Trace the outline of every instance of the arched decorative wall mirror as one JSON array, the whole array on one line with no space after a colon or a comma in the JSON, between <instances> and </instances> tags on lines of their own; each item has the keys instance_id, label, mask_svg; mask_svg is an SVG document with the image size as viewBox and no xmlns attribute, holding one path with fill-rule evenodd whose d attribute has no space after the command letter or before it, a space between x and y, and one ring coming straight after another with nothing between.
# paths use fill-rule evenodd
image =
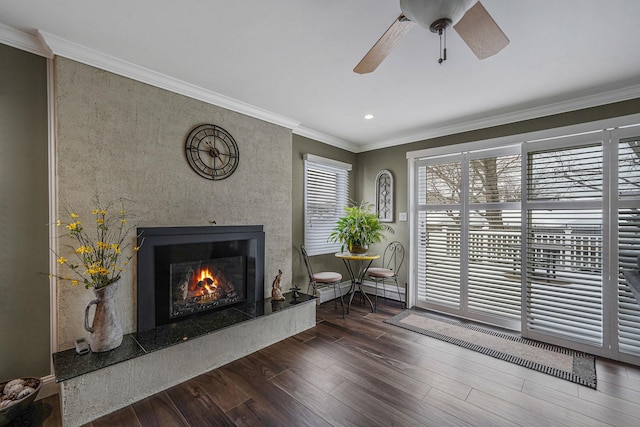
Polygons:
<instances>
[{"instance_id":1,"label":"arched decorative wall mirror","mask_svg":"<svg viewBox=\"0 0 640 427\"><path fill-rule=\"evenodd\" d=\"M376 214L381 222L394 222L394 198L393 175L389 170L381 170L376 177Z\"/></svg>"}]
</instances>

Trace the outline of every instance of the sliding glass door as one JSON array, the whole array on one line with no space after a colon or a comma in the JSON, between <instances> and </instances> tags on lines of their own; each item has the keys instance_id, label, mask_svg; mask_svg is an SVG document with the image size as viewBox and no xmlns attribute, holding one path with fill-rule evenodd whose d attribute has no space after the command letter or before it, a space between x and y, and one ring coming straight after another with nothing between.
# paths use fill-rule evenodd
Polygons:
<instances>
[{"instance_id":1,"label":"sliding glass door","mask_svg":"<svg viewBox=\"0 0 640 427\"><path fill-rule=\"evenodd\" d=\"M613 241L617 247L618 260L614 264L615 273L612 287L616 292L617 309L616 318L612 333L617 335L618 359L633 362L635 357L640 357L640 297L632 292L630 285L625 281L624 271L640 269L640 129L621 129L613 132L613 147L617 158L612 159L618 165L613 178L617 185L617 197L612 197L612 203L617 214L617 219L614 223Z\"/></svg>"},{"instance_id":2,"label":"sliding glass door","mask_svg":"<svg viewBox=\"0 0 640 427\"><path fill-rule=\"evenodd\" d=\"M436 159L421 163L418 168L419 184L419 194L418 231L420 243L419 258L419 275L422 285L418 289L419 300L442 306L446 310L460 310L461 280L461 219L462 207L460 190L462 181L461 156Z\"/></svg>"},{"instance_id":3,"label":"sliding glass door","mask_svg":"<svg viewBox=\"0 0 640 427\"><path fill-rule=\"evenodd\" d=\"M521 157L517 147L506 149L469 153L468 169L469 173L467 201L468 220L465 226L468 244L467 299L467 310L472 317L507 326L519 322L521 307L520 267L521 251L521 213L520 208L521 186Z\"/></svg>"},{"instance_id":4,"label":"sliding glass door","mask_svg":"<svg viewBox=\"0 0 640 427\"><path fill-rule=\"evenodd\" d=\"M523 202L526 219L524 223L526 234L525 270L526 306L523 329L529 337L561 342L569 340L598 347L603 346L603 274L606 268L603 264L603 203L604 159L602 132L524 145L525 161L526 198Z\"/></svg>"},{"instance_id":5,"label":"sliding glass door","mask_svg":"<svg viewBox=\"0 0 640 427\"><path fill-rule=\"evenodd\" d=\"M521 219L520 210L521 180L519 146L430 159L417 162L417 175L418 271L418 301L431 308L509 327L519 327L521 294L520 287Z\"/></svg>"},{"instance_id":6,"label":"sliding glass door","mask_svg":"<svg viewBox=\"0 0 640 427\"><path fill-rule=\"evenodd\" d=\"M640 288L634 293L625 278L625 271L640 268L640 125L617 129L597 131L515 144L507 147L465 150L416 158L412 164L413 289L417 306L519 330L524 336L636 364L640 364Z\"/></svg>"}]
</instances>

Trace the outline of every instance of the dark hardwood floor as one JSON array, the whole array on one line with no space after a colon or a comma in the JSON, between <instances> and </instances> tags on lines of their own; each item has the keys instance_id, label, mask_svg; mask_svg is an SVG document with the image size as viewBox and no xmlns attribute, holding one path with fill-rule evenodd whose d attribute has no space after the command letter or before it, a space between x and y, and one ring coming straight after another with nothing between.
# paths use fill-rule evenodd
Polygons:
<instances>
[{"instance_id":1,"label":"dark hardwood floor","mask_svg":"<svg viewBox=\"0 0 640 427\"><path fill-rule=\"evenodd\" d=\"M340 309L336 313L332 301L317 307L318 323L316 327L94 421L89 426L345 426L546 426L640 426L640 368L602 359L597 361L598 391L386 324L383 320L401 311L398 305L380 303L378 312L374 313L354 302L350 314L343 321ZM46 421L46 427L60 425L59 410Z\"/></svg>"}]
</instances>

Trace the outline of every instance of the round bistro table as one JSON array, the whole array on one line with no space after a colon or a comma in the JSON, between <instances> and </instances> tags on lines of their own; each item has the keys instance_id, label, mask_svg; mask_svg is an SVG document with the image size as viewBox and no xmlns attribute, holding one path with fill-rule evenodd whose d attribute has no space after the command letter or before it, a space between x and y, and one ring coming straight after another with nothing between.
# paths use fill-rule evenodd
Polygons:
<instances>
[{"instance_id":1,"label":"round bistro table","mask_svg":"<svg viewBox=\"0 0 640 427\"><path fill-rule=\"evenodd\" d=\"M372 312L374 312L374 304L364 290L362 285L363 283L363 277L373 261L380 258L380 254L372 254L368 253L364 254L355 254L348 252L340 252L335 254L336 257L342 259L348 271L351 281L351 286L349 290L350 295L347 310L347 315L349 312L350 306L355 293L358 292L369 302Z\"/></svg>"}]
</instances>

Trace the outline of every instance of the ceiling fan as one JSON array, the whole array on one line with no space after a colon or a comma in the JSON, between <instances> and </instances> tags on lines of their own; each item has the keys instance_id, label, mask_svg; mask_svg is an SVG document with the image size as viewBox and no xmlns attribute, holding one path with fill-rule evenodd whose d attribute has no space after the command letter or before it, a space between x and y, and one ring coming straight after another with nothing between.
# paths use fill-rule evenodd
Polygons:
<instances>
[{"instance_id":1,"label":"ceiling fan","mask_svg":"<svg viewBox=\"0 0 640 427\"><path fill-rule=\"evenodd\" d=\"M416 23L423 27L440 36L441 43L440 64L446 59L446 29L452 26L463 40L480 60L496 54L509 44L509 40L479 1L474 4L474 0L400 0L400 8L402 12L353 70L357 73L362 74L373 72Z\"/></svg>"}]
</instances>

